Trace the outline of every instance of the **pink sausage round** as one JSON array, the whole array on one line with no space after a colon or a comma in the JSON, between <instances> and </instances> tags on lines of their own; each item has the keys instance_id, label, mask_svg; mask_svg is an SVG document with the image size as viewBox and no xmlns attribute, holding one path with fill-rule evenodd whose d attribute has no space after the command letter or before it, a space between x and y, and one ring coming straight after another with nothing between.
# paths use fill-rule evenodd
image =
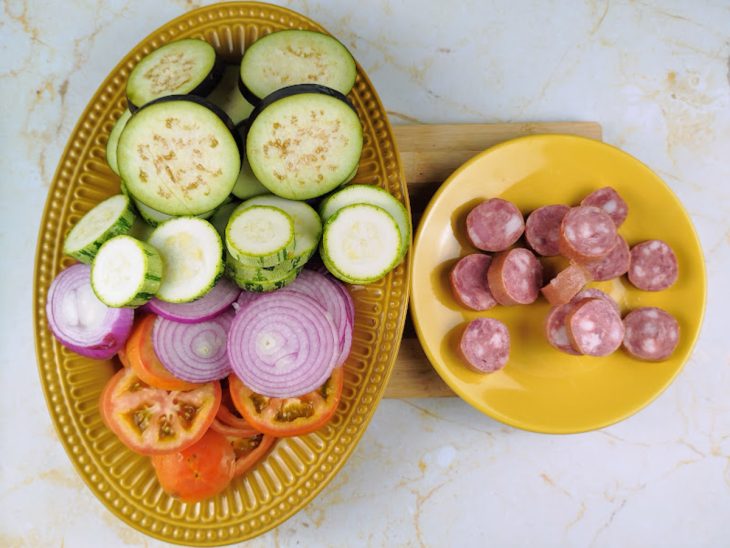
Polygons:
<instances>
[{"instance_id":1,"label":"pink sausage round","mask_svg":"<svg viewBox=\"0 0 730 548\"><path fill-rule=\"evenodd\" d=\"M488 269L487 278L490 290L497 303L504 305L529 304L537 299L542 281L542 266L532 252L524 248L515 248L495 255Z\"/></svg>"},{"instance_id":2,"label":"pink sausage round","mask_svg":"<svg viewBox=\"0 0 730 548\"><path fill-rule=\"evenodd\" d=\"M603 299L610 303L614 308L617 313L620 314L620 308L618 304L611 296L604 292L598 289L594 288L586 288L579 292L573 299L574 302L578 302L585 299L592 298L596 298Z\"/></svg>"},{"instance_id":3,"label":"pink sausage round","mask_svg":"<svg viewBox=\"0 0 730 548\"><path fill-rule=\"evenodd\" d=\"M503 368L507 362L510 350L510 337L506 325L498 320L491 318L478 318L468 324L460 340L459 349L468 366L475 371L482 373L491 373Z\"/></svg>"},{"instance_id":4,"label":"pink sausage round","mask_svg":"<svg viewBox=\"0 0 730 548\"><path fill-rule=\"evenodd\" d=\"M627 352L633 357L650 361L660 361L669 358L678 345L680 329L678 322L673 316L661 309L653 307L644 307L632 311L624 319L625 333L623 345Z\"/></svg>"},{"instance_id":5,"label":"pink sausage round","mask_svg":"<svg viewBox=\"0 0 730 548\"><path fill-rule=\"evenodd\" d=\"M618 243L610 250L606 256L601 259L584 263L584 267L590 272L591 278L595 281L604 281L619 277L628 272L630 264L630 252L628 244L623 237L617 236Z\"/></svg>"},{"instance_id":6,"label":"pink sausage round","mask_svg":"<svg viewBox=\"0 0 730 548\"><path fill-rule=\"evenodd\" d=\"M560 228L562 220L570 208L567 206L558 204L540 207L532 212L528 217L525 226L525 235L528 243L533 250L538 254L544 256L555 256L559 254L559 248Z\"/></svg>"},{"instance_id":7,"label":"pink sausage round","mask_svg":"<svg viewBox=\"0 0 730 548\"><path fill-rule=\"evenodd\" d=\"M524 231L524 219L518 208L510 202L496 197L483 202L470 211L466 220L467 235L474 246L481 250L495 252L507 249L517 241Z\"/></svg>"},{"instance_id":8,"label":"pink sausage round","mask_svg":"<svg viewBox=\"0 0 730 548\"><path fill-rule=\"evenodd\" d=\"M593 206L598 207L605 211L611 218L614 222L615 226L618 227L624 222L628 214L628 206L614 188L610 187L603 187L593 192L584 198L581 202L580 206Z\"/></svg>"},{"instance_id":9,"label":"pink sausage round","mask_svg":"<svg viewBox=\"0 0 730 548\"><path fill-rule=\"evenodd\" d=\"M648 240L634 246L630 253L630 266L628 272L629 281L639 289L647 291L659 291L667 288L674 284L678 276L678 265L676 256L670 246L661 240Z\"/></svg>"},{"instance_id":10,"label":"pink sausage round","mask_svg":"<svg viewBox=\"0 0 730 548\"><path fill-rule=\"evenodd\" d=\"M542 294L551 305L560 305L565 304L575 297L591 279L587 270L580 265L573 263L559 273L545 286L541 290Z\"/></svg>"},{"instance_id":11,"label":"pink sausage round","mask_svg":"<svg viewBox=\"0 0 730 548\"><path fill-rule=\"evenodd\" d=\"M566 320L567 330L573 349L582 354L590 356L605 356L611 354L620 347L624 336L624 326L619 315L611 304L603 299L591 298L576 303L576 307Z\"/></svg>"},{"instance_id":12,"label":"pink sausage round","mask_svg":"<svg viewBox=\"0 0 730 548\"><path fill-rule=\"evenodd\" d=\"M561 230L559 244L561 254L578 262L584 262L599 259L608 254L618 242L616 228L610 216L600 208L589 206L581 206L570 209L561 222Z\"/></svg>"},{"instance_id":13,"label":"pink sausage round","mask_svg":"<svg viewBox=\"0 0 730 548\"><path fill-rule=\"evenodd\" d=\"M452 291L457 301L464 306L474 310L483 311L491 308L497 304L489 289L487 282L487 273L491 260L490 256L479 253L474 253L461 258L453 267L450 274L450 279Z\"/></svg>"},{"instance_id":14,"label":"pink sausage round","mask_svg":"<svg viewBox=\"0 0 730 548\"><path fill-rule=\"evenodd\" d=\"M567 317L576 309L578 303L573 302L552 307L552 308L546 320L545 328L548 341L550 345L559 350L568 354L575 355L580 355L572 347L567 331L566 322Z\"/></svg>"}]
</instances>

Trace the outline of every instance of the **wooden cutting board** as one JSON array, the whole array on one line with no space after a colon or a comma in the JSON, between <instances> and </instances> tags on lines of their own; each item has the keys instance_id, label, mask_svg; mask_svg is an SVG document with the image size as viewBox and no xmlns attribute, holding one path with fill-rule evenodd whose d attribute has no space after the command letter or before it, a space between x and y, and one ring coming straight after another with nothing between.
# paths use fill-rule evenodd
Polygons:
<instances>
[{"instance_id":1,"label":"wooden cutting board","mask_svg":"<svg viewBox=\"0 0 730 548\"><path fill-rule=\"evenodd\" d=\"M602 127L596 122L550 122L546 123L417 125L395 125L394 130L408 186L413 216L413 227L417 227L422 213L435 192L454 170L466 161L485 149L504 141L525 135L558 133L582 136L598 140L602 140ZM394 370L385 392L385 398L431 397L451 397L455 395L433 369L419 343L409 313Z\"/></svg>"}]
</instances>

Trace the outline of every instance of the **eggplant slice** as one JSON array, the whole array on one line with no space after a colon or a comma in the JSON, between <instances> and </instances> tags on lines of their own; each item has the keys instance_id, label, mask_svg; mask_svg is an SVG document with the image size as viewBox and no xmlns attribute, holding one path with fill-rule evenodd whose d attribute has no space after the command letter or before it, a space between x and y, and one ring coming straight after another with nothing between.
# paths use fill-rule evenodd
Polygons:
<instances>
[{"instance_id":1,"label":"eggplant slice","mask_svg":"<svg viewBox=\"0 0 730 548\"><path fill-rule=\"evenodd\" d=\"M134 112L151 101L165 96L190 94L200 96L207 96L218 84L223 74L225 66L223 62L217 59L215 49L205 41L197 39L183 39L164 45L146 56L136 65L130 74L127 84L126 92L129 110Z\"/></svg>"},{"instance_id":2,"label":"eggplant slice","mask_svg":"<svg viewBox=\"0 0 730 548\"><path fill-rule=\"evenodd\" d=\"M242 94L251 104L256 105L265 97L276 90L293 85L309 83L319 84L336 90L345 95L352 89L356 76L356 65L352 56L345 46L333 37L318 32L301 30L286 30L270 34L259 39L245 51L241 64L239 86Z\"/></svg>"},{"instance_id":3,"label":"eggplant slice","mask_svg":"<svg viewBox=\"0 0 730 548\"><path fill-rule=\"evenodd\" d=\"M362 151L363 137L362 125L354 108L347 98L338 91L315 84L302 84L281 89L271 94L254 109L247 126L245 155L256 178L273 193L284 198L296 200L306 200L323 195L345 182L357 168Z\"/></svg>"}]
</instances>

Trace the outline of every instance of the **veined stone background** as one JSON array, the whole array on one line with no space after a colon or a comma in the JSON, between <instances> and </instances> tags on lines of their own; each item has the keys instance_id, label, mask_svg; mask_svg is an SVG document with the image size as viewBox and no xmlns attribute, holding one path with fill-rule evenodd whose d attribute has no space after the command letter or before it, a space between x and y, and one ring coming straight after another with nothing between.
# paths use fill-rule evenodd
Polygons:
<instances>
[{"instance_id":1,"label":"veined stone background","mask_svg":"<svg viewBox=\"0 0 730 548\"><path fill-rule=\"evenodd\" d=\"M649 407L620 424L590 434L547 436L511 429L482 415L458 399L383 400L359 446L336 478L310 505L280 527L252 541L249 546L528 546L714 547L730 545L730 147L730 5L727 1L647 0L357 1L287 1L286 5L314 19L345 43L371 77L394 123L477 122L588 120L602 123L605 141L628 151L656 171L673 189L690 213L701 238L708 271L708 306L701 335L693 355L673 385ZM72 468L49 420L36 369L31 317L33 260L38 227L49 184L68 136L92 94L113 66L142 38L167 21L202 4L194 1L3 0L0 15L0 190L0 395L0 546L163 546L117 520L88 490Z\"/></svg>"}]
</instances>

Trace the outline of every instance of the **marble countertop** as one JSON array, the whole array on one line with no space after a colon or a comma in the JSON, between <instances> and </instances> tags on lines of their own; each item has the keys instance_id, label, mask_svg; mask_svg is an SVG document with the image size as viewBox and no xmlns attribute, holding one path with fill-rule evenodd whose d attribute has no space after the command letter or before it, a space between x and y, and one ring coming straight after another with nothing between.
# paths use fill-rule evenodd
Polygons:
<instances>
[{"instance_id":1,"label":"marble countertop","mask_svg":"<svg viewBox=\"0 0 730 548\"><path fill-rule=\"evenodd\" d=\"M673 385L650 406L624 422L601 431L571 436L545 436L512 429L485 417L458 399L383 400L354 454L332 483L304 510L278 528L251 542L251 546L721 546L730 540L730 350L728 342L730 251L730 4L722 0L477 1L397 1L349 2L304 0L286 3L323 24L349 47L371 77L395 123L592 120L602 123L605 141L621 147L653 168L671 187L689 210L703 244L709 281L707 312L700 339L691 358ZM31 318L31 283L36 235L49 184L68 135L92 93L121 56L152 30L200 3L193 1L3 0L0 18L0 227L1 270L0 301L7 312L0 317L0 546L162 546L119 521L91 494L71 466L49 420L36 369Z\"/></svg>"}]
</instances>

